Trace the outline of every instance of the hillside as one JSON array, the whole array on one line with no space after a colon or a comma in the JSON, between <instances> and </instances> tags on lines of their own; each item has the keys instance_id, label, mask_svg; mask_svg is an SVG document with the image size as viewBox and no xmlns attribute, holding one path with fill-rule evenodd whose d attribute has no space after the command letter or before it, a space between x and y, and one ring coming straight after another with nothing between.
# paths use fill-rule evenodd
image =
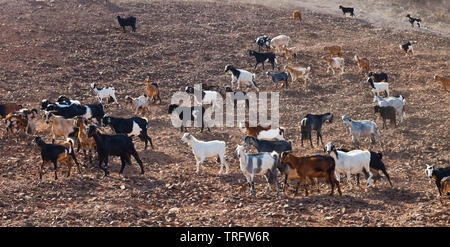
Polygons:
<instances>
[{"instance_id":1,"label":"hillside","mask_svg":"<svg viewBox=\"0 0 450 247\"><path fill-rule=\"evenodd\" d=\"M135 144L147 172L140 176L137 164L126 166L123 179L118 177L120 159L111 157L109 167L112 176L104 179L96 163L89 165L78 152L78 159L84 162L83 180L73 168L71 178L64 178L65 166L59 165L59 180L54 181L52 169L48 166L43 180L39 183L38 168L42 161L37 147L31 144L32 136L22 136L19 140L0 138L0 226L298 226L450 226L449 209L438 201L436 187L424 174L425 165L449 166L449 135L450 97L433 78L434 74L450 75L448 67L450 42L447 36L412 29L400 30L380 27L358 18L344 18L339 14L327 14L300 7L304 20L301 24L289 18L293 9L245 3L213 1L109 1L30 1L0 1L0 102L19 102L36 109L43 98L54 100L62 94L87 104L97 102L95 94L89 86L91 82L115 87L122 108L108 107L105 112L115 116L130 117L133 111L123 103L126 95L136 97L142 94L146 76L160 85L162 104L151 106L152 112L146 116L149 120L149 129L155 148L144 151L144 144L136 138ZM257 196L248 195L246 181L240 170L234 149L245 137L237 128L213 128L211 132L189 129L196 138L203 140L225 140L227 144L227 160L230 165L230 174L218 176L219 165L210 159L198 176L195 172L195 162L191 149L179 141L183 133L172 126L167 111L171 95L188 85L201 82L221 86L230 86L230 75L223 72L225 64L230 64L254 72L262 91L269 92L275 89L260 66L255 70L253 57L248 56L248 49L258 49L252 41L263 33L273 37L280 34L288 34L299 51L295 64L312 66L313 81L305 87L302 80L291 84L289 88L280 90L280 125L286 127L286 138L294 141L294 152L305 155L322 153L322 147L301 147L299 121L308 113L334 112L334 122L323 124L323 139L348 148L352 147L351 138L340 117L345 114L353 118L375 120L380 129L383 121L374 115L372 97L368 85L362 82L367 78L358 72L353 56L357 54L370 59L374 71L384 71L390 75L391 95L401 94L406 97L406 120L396 128L381 129L385 150L383 158L394 185L392 189L384 178L372 188L354 186L351 191L345 181L341 185L343 195L330 197L328 184L321 184L321 193L314 192L306 198L301 191L296 197L282 195L276 199L273 192L264 196L265 178L257 177L255 181ZM328 74L320 59L325 45L342 45L347 72L341 77ZM117 14L137 16L137 33L122 32L116 18ZM410 40L416 41L414 56L404 57L398 46ZM38 134L51 141L48 126L39 119ZM368 148L368 142L363 139L362 148ZM0 127L3 136L5 126L2 120ZM283 66L287 61L280 56L279 61Z\"/></svg>"}]
</instances>

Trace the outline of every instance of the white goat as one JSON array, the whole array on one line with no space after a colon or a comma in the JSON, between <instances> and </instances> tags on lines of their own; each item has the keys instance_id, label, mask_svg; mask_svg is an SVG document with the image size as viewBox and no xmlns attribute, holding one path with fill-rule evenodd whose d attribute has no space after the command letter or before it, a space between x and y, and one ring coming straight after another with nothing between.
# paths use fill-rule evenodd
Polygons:
<instances>
[{"instance_id":1,"label":"white goat","mask_svg":"<svg viewBox=\"0 0 450 247\"><path fill-rule=\"evenodd\" d=\"M270 185L275 181L276 191L276 196L278 196L279 190L278 182L277 177L277 164L280 162L278 153L275 150L271 153L265 152L254 154L247 154L243 151L247 149L243 146L237 145L236 151L240 162L240 168L248 183L250 193L255 194L254 181L254 176L257 175L264 174L268 184L265 194L270 190Z\"/></svg>"},{"instance_id":2,"label":"white goat","mask_svg":"<svg viewBox=\"0 0 450 247\"><path fill-rule=\"evenodd\" d=\"M369 77L367 80L367 82L371 85L372 89L372 91L374 94L379 96L379 93L384 92L385 92L386 95L389 96L389 83L385 82L378 82L378 83L373 81L373 78Z\"/></svg>"},{"instance_id":3,"label":"white goat","mask_svg":"<svg viewBox=\"0 0 450 247\"><path fill-rule=\"evenodd\" d=\"M182 143L187 143L192 148L196 161L196 173L199 173L200 164L207 158L214 157L218 157L217 161L221 163L221 166L218 174L222 174L223 166L224 164L226 168L226 175L229 171L228 163L227 165L225 158L226 147L226 143L223 141L214 140L214 141L205 142L197 139L189 133L185 133L181 139Z\"/></svg>"},{"instance_id":4,"label":"white goat","mask_svg":"<svg viewBox=\"0 0 450 247\"><path fill-rule=\"evenodd\" d=\"M96 92L98 97L101 104L103 99L107 99L107 100L111 98L113 99L115 103L119 104L115 95L115 91L114 87L101 88L97 88L97 87L96 83L91 83L91 88Z\"/></svg>"},{"instance_id":5,"label":"white goat","mask_svg":"<svg viewBox=\"0 0 450 247\"><path fill-rule=\"evenodd\" d=\"M401 120L399 121L402 122L404 117L406 116L404 109L404 106L406 102L404 98L400 95L398 98L394 97L391 97L383 98L379 96L375 95L374 98L373 102L378 102L378 105L382 107L383 106L391 106L395 108L397 117Z\"/></svg>"},{"instance_id":6,"label":"white goat","mask_svg":"<svg viewBox=\"0 0 450 247\"><path fill-rule=\"evenodd\" d=\"M342 119L345 124L349 126L350 133L352 134L352 143L354 143L356 147L359 147L360 139L361 136L368 136L372 139L371 140L369 148L371 148L372 142L376 143L376 139L378 139L383 150L384 150L383 144L375 122L368 120L360 120L358 121L352 120L349 116L345 115L341 117L343 118Z\"/></svg>"},{"instance_id":7,"label":"white goat","mask_svg":"<svg viewBox=\"0 0 450 247\"><path fill-rule=\"evenodd\" d=\"M329 69L331 68L334 76L335 72L334 69L340 69L341 71L341 75L345 72L345 68L344 67L345 63L344 58L339 57L335 57L323 56L322 58L327 64L327 71L325 72L329 73Z\"/></svg>"},{"instance_id":8,"label":"white goat","mask_svg":"<svg viewBox=\"0 0 450 247\"><path fill-rule=\"evenodd\" d=\"M125 98L126 102L126 104L130 104L135 108L136 108L135 114L137 114L139 110L142 110L144 112L149 110L149 104L148 99L146 96L146 95L139 96L138 98L133 98L127 95Z\"/></svg>"},{"instance_id":9,"label":"white goat","mask_svg":"<svg viewBox=\"0 0 450 247\"><path fill-rule=\"evenodd\" d=\"M270 44L270 45L273 50L274 48L276 52L280 52L283 47L287 47L288 46L290 41L290 37L285 35L279 35L271 39Z\"/></svg>"},{"instance_id":10,"label":"white goat","mask_svg":"<svg viewBox=\"0 0 450 247\"><path fill-rule=\"evenodd\" d=\"M247 87L251 87L249 86L252 85L259 91L259 89L255 81L255 74L249 72L245 70L239 69L237 69L231 65L226 65L225 69L225 73L226 72L230 70L232 71L232 74L231 79L232 77L231 84L232 88L234 88L234 83L237 79L237 87L239 90L240 86L240 82L243 82L247 84Z\"/></svg>"},{"instance_id":11,"label":"white goat","mask_svg":"<svg viewBox=\"0 0 450 247\"><path fill-rule=\"evenodd\" d=\"M371 179L373 175L370 171L370 152L366 150L353 150L349 152L344 152L337 150L335 146L330 142L326 144L326 151L335 161L335 174L336 178L340 183L340 173L346 173L348 183L351 190L352 186L350 179L351 174L357 174L361 173L368 172L367 184L372 187L372 183Z\"/></svg>"}]
</instances>

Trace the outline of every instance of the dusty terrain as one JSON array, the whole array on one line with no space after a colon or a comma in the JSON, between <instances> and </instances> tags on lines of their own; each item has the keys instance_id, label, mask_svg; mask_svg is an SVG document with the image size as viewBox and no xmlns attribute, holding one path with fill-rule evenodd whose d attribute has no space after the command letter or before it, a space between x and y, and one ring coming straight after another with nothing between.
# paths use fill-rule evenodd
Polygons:
<instances>
[{"instance_id":1,"label":"dusty terrain","mask_svg":"<svg viewBox=\"0 0 450 247\"><path fill-rule=\"evenodd\" d=\"M132 116L132 111L124 105L124 96L141 96L147 75L161 86L163 102L159 105L152 105L149 120L149 132L156 148L144 151L143 143L136 140L136 146L147 172L140 176L137 164L126 167L123 178L118 178L119 158L110 159L111 177L104 178L96 164L90 164L78 153L78 159L84 162L82 179L74 169L70 178L64 177L66 166L59 167L60 180L54 181L52 168L47 167L43 180L39 182L38 167L41 161L38 149L31 144L32 136L21 136L19 140L0 138L0 226L450 226L449 198L444 206L438 200L436 188L424 174L425 164L434 164L439 167L449 166L449 131L450 97L433 78L435 73L449 75L448 65L450 44L447 37L410 29L399 31L375 26L359 18L345 18L341 16L322 14L301 8L304 20L301 24L290 19L291 9L230 2L168 1L135 2L73 1L0 1L0 102L19 102L30 108L37 108L44 97L53 100L62 94L86 103L98 102L88 84L96 82L103 86L114 86L122 104L120 110L114 106L106 108L107 113L116 116ZM195 163L190 147L179 142L183 133L171 126L167 109L172 94L185 86L200 82L223 86L229 86L230 76L222 71L227 63L256 73L256 80L265 92L274 91L273 83L266 78L261 67L253 70L254 58L248 56L248 49L257 49L253 38L263 34L271 36L287 34L300 51L294 64L312 66L313 82L306 86L299 81L280 91L280 124L286 128L286 138L294 140L295 152L301 154L322 154L322 147L300 147L299 121L308 113L334 112L336 121L324 124L323 139L350 148L352 139L339 117L346 114L355 119L374 119L381 129L382 121L374 115L372 98L367 84L360 84L366 77L358 72L352 56L356 53L371 60L373 70L387 72L392 79L390 85L392 95L400 94L406 97L406 120L396 128L380 130L386 150L383 159L392 178L393 189L384 178L371 188L362 185L351 190L344 181L341 185L343 195L329 196L329 185L322 184L320 193L314 192L306 198L301 192L294 198L291 193L275 198L274 192L264 196L265 181L261 176L256 179L257 196L247 195L247 185L238 165L234 151L236 144L242 142L243 134L236 128L213 128L211 132L190 129L192 134L202 140L225 139L228 147L227 160L231 167L229 175L216 175L220 167L212 160L205 163L199 175L195 174ZM342 45L346 62L346 73L342 76L328 74L319 59L324 53L321 47L334 44ZM137 33L122 32L116 20L116 14L137 16ZM414 56L404 57L397 46L409 40L417 41ZM37 133L50 142L48 127L40 119ZM281 65L286 64L286 59L279 57ZM367 148L369 143L362 140L362 147ZM4 122L0 126L3 136Z\"/></svg>"}]
</instances>

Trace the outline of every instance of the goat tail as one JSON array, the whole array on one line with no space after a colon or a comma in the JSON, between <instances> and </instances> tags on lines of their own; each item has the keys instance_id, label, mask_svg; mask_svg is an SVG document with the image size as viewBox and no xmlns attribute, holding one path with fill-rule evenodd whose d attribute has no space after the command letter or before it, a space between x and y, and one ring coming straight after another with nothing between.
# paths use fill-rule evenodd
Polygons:
<instances>
[{"instance_id":1,"label":"goat tail","mask_svg":"<svg viewBox=\"0 0 450 247\"><path fill-rule=\"evenodd\" d=\"M306 127L307 118L303 118L300 123L301 127Z\"/></svg>"},{"instance_id":2,"label":"goat tail","mask_svg":"<svg viewBox=\"0 0 450 247\"><path fill-rule=\"evenodd\" d=\"M73 155L74 151L73 149L74 141L72 138L67 138L66 141L70 145L68 150L70 155Z\"/></svg>"}]
</instances>

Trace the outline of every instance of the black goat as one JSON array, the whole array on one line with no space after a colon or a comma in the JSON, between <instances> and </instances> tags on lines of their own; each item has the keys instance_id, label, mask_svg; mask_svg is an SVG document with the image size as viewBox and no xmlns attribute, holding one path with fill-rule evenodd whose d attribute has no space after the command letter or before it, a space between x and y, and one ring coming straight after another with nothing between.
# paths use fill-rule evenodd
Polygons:
<instances>
[{"instance_id":1,"label":"black goat","mask_svg":"<svg viewBox=\"0 0 450 247\"><path fill-rule=\"evenodd\" d=\"M120 170L119 175L123 173L124 168L127 163L131 165L131 155L135 158L139 165L141 169L141 174L144 174L144 170L143 165L135 148L131 138L123 134L109 135L101 134L94 125L90 125L88 129L88 138L93 137L96 143L96 147L98 155L99 161L99 167L105 172L105 176L108 176L109 174L107 166L108 164L108 156L120 156L122 165ZM104 161L105 167L100 166Z\"/></svg>"},{"instance_id":2,"label":"black goat","mask_svg":"<svg viewBox=\"0 0 450 247\"><path fill-rule=\"evenodd\" d=\"M431 179L434 178L435 180L436 185L438 189L440 196L442 196L441 180L445 177L450 176L450 165L449 167L441 168L435 168L434 165L427 165L427 167L425 171L426 175Z\"/></svg>"},{"instance_id":3,"label":"black goat","mask_svg":"<svg viewBox=\"0 0 450 247\"><path fill-rule=\"evenodd\" d=\"M417 22L418 27L420 28L421 26L421 19L419 18L414 18L409 15L411 14L409 14L405 16L409 18L409 22L410 22L412 27L414 26L414 22Z\"/></svg>"},{"instance_id":4,"label":"black goat","mask_svg":"<svg viewBox=\"0 0 450 247\"><path fill-rule=\"evenodd\" d=\"M135 32L136 30L136 18L132 16L126 18L122 18L118 15L117 17L119 24L123 29L123 32L127 32L125 30L125 26L130 26L132 27L132 31Z\"/></svg>"},{"instance_id":5,"label":"black goat","mask_svg":"<svg viewBox=\"0 0 450 247\"><path fill-rule=\"evenodd\" d=\"M95 118L100 125L102 120L102 119L105 114L103 108L102 104L89 104L85 106L84 105L72 104L68 106L61 106L57 104L48 104L44 110L52 112L52 114L66 118L73 118L77 116L80 116L87 119ZM43 100L41 107L42 108L45 102Z\"/></svg>"},{"instance_id":6,"label":"black goat","mask_svg":"<svg viewBox=\"0 0 450 247\"><path fill-rule=\"evenodd\" d=\"M179 114L178 116L181 121L182 119L182 123L180 127L180 131L183 131L183 126L186 130L186 125L187 121L201 121L201 131L202 133L204 127L205 127L204 119L205 113L205 108L200 106L193 106L189 107L185 106L180 106L176 104L171 104L170 106L169 104L168 114L172 114L173 112L174 111ZM202 112L201 118L198 118L198 114L200 114L200 109ZM208 130L211 131L209 127L207 126ZM186 117L185 117L184 113L186 113Z\"/></svg>"},{"instance_id":7,"label":"black goat","mask_svg":"<svg viewBox=\"0 0 450 247\"><path fill-rule=\"evenodd\" d=\"M354 16L354 8L348 7L344 7L341 5L339 5L339 9L342 9L344 15L346 15L347 12L348 14L349 12L350 16Z\"/></svg>"},{"instance_id":8,"label":"black goat","mask_svg":"<svg viewBox=\"0 0 450 247\"><path fill-rule=\"evenodd\" d=\"M263 70L264 68L264 63L267 59L272 65L272 69L274 69L274 66L276 62L275 54L271 52L265 53L261 53L251 50L249 52L250 57L251 56L255 56L256 61L255 68L254 66L255 70L257 66L259 63L262 63Z\"/></svg>"},{"instance_id":9,"label":"black goat","mask_svg":"<svg viewBox=\"0 0 450 247\"><path fill-rule=\"evenodd\" d=\"M68 141L70 145L69 148L61 145L55 144L46 144L44 140L39 136L34 136L34 143L38 146L41 151L41 155L43 162L40 167L39 176L41 180L44 170L44 166L50 162L52 162L54 166L54 172L55 180L58 180L57 173L57 161L62 162L67 165L68 169L67 177L71 176L70 175L71 169L71 161L74 161L81 176L82 174L79 163L77 161L74 153L72 139Z\"/></svg>"},{"instance_id":10,"label":"black goat","mask_svg":"<svg viewBox=\"0 0 450 247\"><path fill-rule=\"evenodd\" d=\"M270 38L266 35L262 35L264 36L257 37L255 40L255 41L257 44L259 48L259 53L261 50L261 48L266 48L268 51L270 48L270 44L271 38Z\"/></svg>"},{"instance_id":11,"label":"black goat","mask_svg":"<svg viewBox=\"0 0 450 247\"><path fill-rule=\"evenodd\" d=\"M374 81L375 82L388 82L388 76L387 74L383 72L379 73L369 72L368 77L372 78Z\"/></svg>"},{"instance_id":12,"label":"black goat","mask_svg":"<svg viewBox=\"0 0 450 247\"><path fill-rule=\"evenodd\" d=\"M244 140L244 146L251 144L259 151L257 152L271 152L275 151L280 154L283 152L292 151L292 142L290 141L277 140L275 141L263 140L259 140L256 138L252 136L246 136Z\"/></svg>"},{"instance_id":13,"label":"black goat","mask_svg":"<svg viewBox=\"0 0 450 247\"><path fill-rule=\"evenodd\" d=\"M150 142L152 150L154 148L152 143L152 139L148 136L147 132L148 124L148 119L139 117L125 118L117 118L106 115L103 118L103 126L109 125L113 129L116 134L125 134L131 137L138 136L141 140L145 142L145 150L147 149L148 141Z\"/></svg>"},{"instance_id":14,"label":"black goat","mask_svg":"<svg viewBox=\"0 0 450 247\"><path fill-rule=\"evenodd\" d=\"M395 127L396 125L396 111L394 107L390 106L383 106L375 105L374 108L374 113L376 114L377 112L380 113L380 114L383 119L383 129L385 128L386 124L386 119L389 119L392 126L393 123Z\"/></svg>"},{"instance_id":15,"label":"black goat","mask_svg":"<svg viewBox=\"0 0 450 247\"><path fill-rule=\"evenodd\" d=\"M324 122L328 120L329 123L332 123L333 118L333 114L331 113L327 113L319 115L309 114L308 114L302 119L300 123L301 127L301 144L303 148L303 140L305 139L309 139L311 147L313 147L311 135L312 130L316 130L317 134L317 145L319 145L319 137L322 144L323 145L324 144L322 140L321 129Z\"/></svg>"},{"instance_id":16,"label":"black goat","mask_svg":"<svg viewBox=\"0 0 450 247\"><path fill-rule=\"evenodd\" d=\"M373 176L374 181L375 181L381 178L379 171L381 170L388 180L389 183L391 187L393 186L389 175L386 170L386 168L382 160L382 153L380 152L376 152L370 151L370 162L369 166L372 174L377 174ZM350 150L344 148L340 148L336 150L338 150L344 152L349 152ZM365 174L366 180L368 177L368 172L363 169L363 173ZM357 183L359 186L359 172L357 175Z\"/></svg>"},{"instance_id":17,"label":"black goat","mask_svg":"<svg viewBox=\"0 0 450 247\"><path fill-rule=\"evenodd\" d=\"M272 77L272 81L274 82L276 87L278 87L278 83L281 81L282 81L285 87L288 88L288 84L289 72L284 72L276 73L269 71L267 71L266 74L267 78Z\"/></svg>"}]
</instances>

